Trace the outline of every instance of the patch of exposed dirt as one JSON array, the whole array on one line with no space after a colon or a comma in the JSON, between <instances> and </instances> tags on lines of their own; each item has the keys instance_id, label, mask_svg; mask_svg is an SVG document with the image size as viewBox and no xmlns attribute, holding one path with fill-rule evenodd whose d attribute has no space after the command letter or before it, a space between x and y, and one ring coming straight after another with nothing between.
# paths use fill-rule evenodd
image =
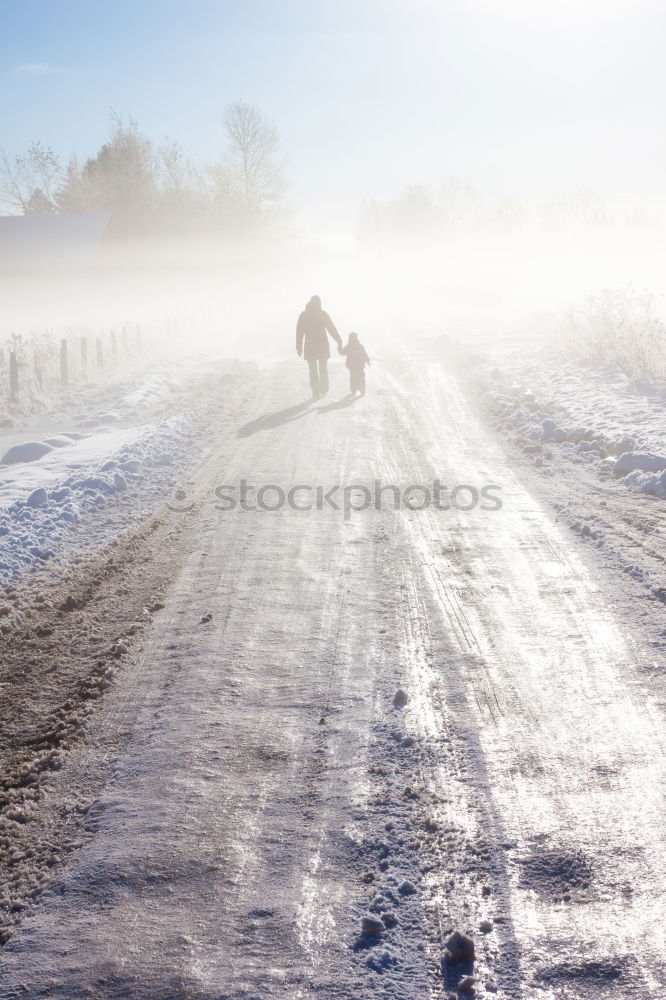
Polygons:
<instances>
[{"instance_id":1,"label":"patch of exposed dirt","mask_svg":"<svg viewBox=\"0 0 666 1000\"><path fill-rule=\"evenodd\" d=\"M0 775L0 942L6 942L30 904L39 896L73 848L80 846L81 824L106 771L95 775L88 772L79 788L75 779L67 789L67 803L55 812L42 809L55 775L85 738L88 726L117 672L131 668L133 652L140 651L143 633L163 607L162 597L178 569L191 521L164 513L151 518L87 562L65 569L57 578L41 582L36 590L32 577L4 594L15 610L12 623L0 637Z\"/></svg>"}]
</instances>

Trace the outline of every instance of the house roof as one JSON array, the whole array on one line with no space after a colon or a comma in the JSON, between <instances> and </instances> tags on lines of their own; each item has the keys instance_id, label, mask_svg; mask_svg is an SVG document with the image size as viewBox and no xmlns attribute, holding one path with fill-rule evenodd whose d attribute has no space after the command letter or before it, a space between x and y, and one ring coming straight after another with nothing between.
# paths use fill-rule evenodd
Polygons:
<instances>
[{"instance_id":1,"label":"house roof","mask_svg":"<svg viewBox=\"0 0 666 1000\"><path fill-rule=\"evenodd\" d=\"M103 236L111 216L107 211L0 217L0 270L38 271L76 269L89 263Z\"/></svg>"}]
</instances>

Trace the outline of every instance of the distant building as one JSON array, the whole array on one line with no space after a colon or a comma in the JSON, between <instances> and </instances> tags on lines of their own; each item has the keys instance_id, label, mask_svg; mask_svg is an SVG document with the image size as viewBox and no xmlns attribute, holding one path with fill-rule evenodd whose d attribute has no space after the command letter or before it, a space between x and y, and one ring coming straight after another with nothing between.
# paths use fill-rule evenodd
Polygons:
<instances>
[{"instance_id":1,"label":"distant building","mask_svg":"<svg viewBox=\"0 0 666 1000\"><path fill-rule=\"evenodd\" d=\"M0 271L41 272L45 271L76 270L92 263L96 250L100 245L112 213L105 211L92 212L0 217Z\"/></svg>"}]
</instances>

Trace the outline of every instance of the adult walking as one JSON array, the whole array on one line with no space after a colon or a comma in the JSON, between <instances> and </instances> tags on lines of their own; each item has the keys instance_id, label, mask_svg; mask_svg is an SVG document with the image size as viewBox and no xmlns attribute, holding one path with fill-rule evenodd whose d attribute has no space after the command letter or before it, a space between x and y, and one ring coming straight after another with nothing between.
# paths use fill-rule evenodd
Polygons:
<instances>
[{"instance_id":1,"label":"adult walking","mask_svg":"<svg viewBox=\"0 0 666 1000\"><path fill-rule=\"evenodd\" d=\"M329 315L322 310L320 296L314 295L307 304L305 310L300 314L297 325L296 338L297 353L308 363L311 390L314 399L323 397L328 391L329 386L327 365L330 355L329 334L341 350L342 340Z\"/></svg>"}]
</instances>

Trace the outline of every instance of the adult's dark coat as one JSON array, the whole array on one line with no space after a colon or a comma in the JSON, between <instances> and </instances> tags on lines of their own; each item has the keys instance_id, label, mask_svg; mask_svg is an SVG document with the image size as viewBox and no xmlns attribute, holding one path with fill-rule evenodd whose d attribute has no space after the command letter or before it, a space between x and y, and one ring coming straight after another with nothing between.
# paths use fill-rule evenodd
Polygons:
<instances>
[{"instance_id":1,"label":"adult's dark coat","mask_svg":"<svg viewBox=\"0 0 666 1000\"><path fill-rule=\"evenodd\" d=\"M296 344L298 352L303 352L303 356L306 361L330 359L329 334L334 339L338 346L342 347L342 340L335 326L327 313L321 309L321 305L314 296L307 305L304 311L300 314L297 325L296 338Z\"/></svg>"}]
</instances>

